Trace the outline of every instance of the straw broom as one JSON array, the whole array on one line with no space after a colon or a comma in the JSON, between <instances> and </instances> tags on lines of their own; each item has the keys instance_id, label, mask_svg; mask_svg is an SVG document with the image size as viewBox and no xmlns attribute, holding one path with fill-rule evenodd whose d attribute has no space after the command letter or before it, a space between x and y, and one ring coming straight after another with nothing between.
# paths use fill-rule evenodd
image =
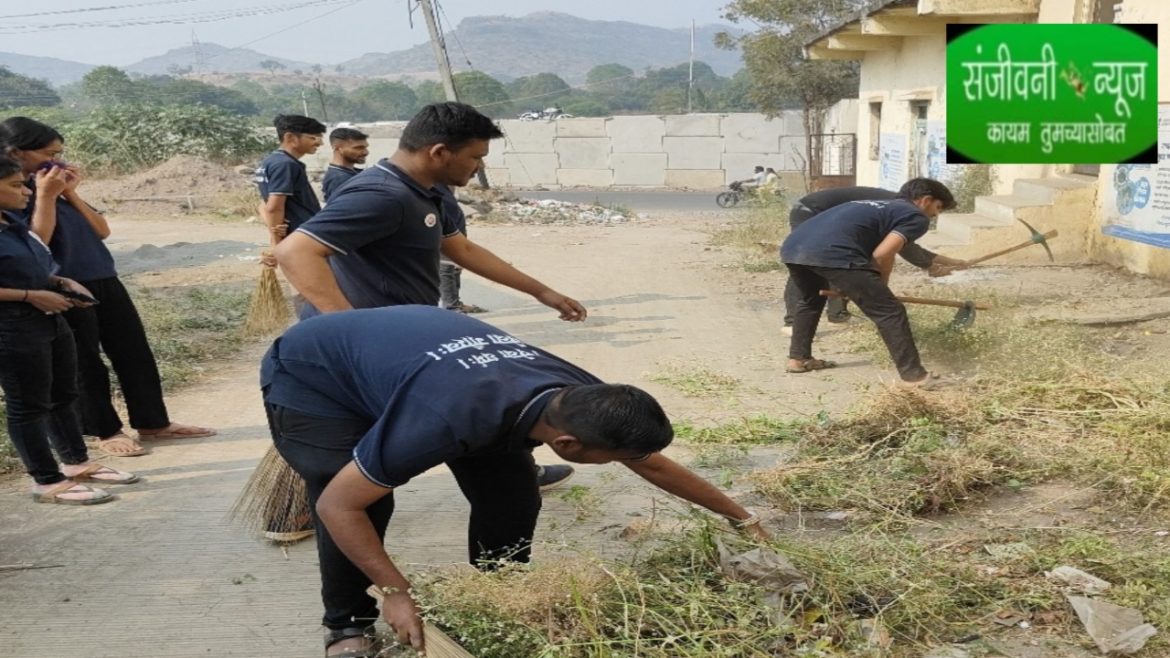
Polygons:
<instances>
[{"instance_id":1,"label":"straw broom","mask_svg":"<svg viewBox=\"0 0 1170 658\"><path fill-rule=\"evenodd\" d=\"M268 336L282 331L288 327L291 315L289 304L285 297L274 267L263 265L256 291L252 299L244 327L245 334L251 336ZM266 251L264 255L271 253Z\"/></svg>"},{"instance_id":2,"label":"straw broom","mask_svg":"<svg viewBox=\"0 0 1170 658\"><path fill-rule=\"evenodd\" d=\"M424 655L428 658L475 658L441 630L430 624L424 624L424 632L425 650ZM380 589L372 584L367 590L367 594L378 601L379 609L384 601L384 595Z\"/></svg>"},{"instance_id":3,"label":"straw broom","mask_svg":"<svg viewBox=\"0 0 1170 658\"><path fill-rule=\"evenodd\" d=\"M275 448L271 446L260 461L229 512L229 518L258 534L269 532L294 532L303 528L310 515L306 484L299 474L292 469Z\"/></svg>"}]
</instances>

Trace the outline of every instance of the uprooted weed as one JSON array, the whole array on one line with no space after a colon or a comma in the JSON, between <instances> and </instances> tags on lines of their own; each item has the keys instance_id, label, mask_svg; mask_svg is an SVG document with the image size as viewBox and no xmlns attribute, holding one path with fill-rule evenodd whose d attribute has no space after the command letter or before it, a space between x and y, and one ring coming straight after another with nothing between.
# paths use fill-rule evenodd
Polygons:
<instances>
[{"instance_id":1,"label":"uprooted weed","mask_svg":"<svg viewBox=\"0 0 1170 658\"><path fill-rule=\"evenodd\" d=\"M1170 498L1170 459L1165 448L1166 429L1170 429L1170 385L1119 381L1085 373L1050 382L984 378L951 393L885 389L863 402L853 415L829 423L806 425L792 460L751 475L759 491L785 509L842 509L859 511L861 518L877 523L902 522L915 515L951 510L978 492L1000 485L1017 486L1059 477L1090 484L1112 500L1146 511L1165 509Z\"/></svg>"}]
</instances>

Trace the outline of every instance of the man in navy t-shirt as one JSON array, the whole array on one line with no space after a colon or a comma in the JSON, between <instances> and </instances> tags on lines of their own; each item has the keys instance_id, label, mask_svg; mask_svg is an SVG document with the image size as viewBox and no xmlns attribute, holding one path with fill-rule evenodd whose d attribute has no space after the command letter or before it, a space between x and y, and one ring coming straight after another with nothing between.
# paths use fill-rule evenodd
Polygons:
<instances>
[{"instance_id":1,"label":"man in navy t-shirt","mask_svg":"<svg viewBox=\"0 0 1170 658\"><path fill-rule=\"evenodd\" d=\"M874 200L890 200L898 197L897 193L882 188L853 186L822 190L808 194L794 203L789 214L790 230L794 230L806 221L832 208L851 201ZM916 267L928 271L931 277L946 276L956 269L964 268L966 262L934 253L914 243L907 243L898 255ZM784 291L785 310L784 325L787 334L791 336L791 327L795 310L799 300L799 293L793 281L789 278ZM827 299L826 314L829 323L847 322L850 317L847 307L847 300L839 296Z\"/></svg>"},{"instance_id":2,"label":"man in navy t-shirt","mask_svg":"<svg viewBox=\"0 0 1170 658\"><path fill-rule=\"evenodd\" d=\"M308 303L297 307L301 319L325 312L408 304L437 305L440 300L440 252L457 265L496 282L528 294L559 312L562 321L583 321L587 310L579 303L510 265L487 249L470 241L460 229L461 214L444 202L444 187L464 187L483 164L491 140L503 135L491 119L466 104L451 102L427 105L405 127L395 154L358 174L336 191L325 209L282 242L274 253L285 275ZM573 470L569 466L540 467L545 488L567 481Z\"/></svg>"},{"instance_id":3,"label":"man in navy t-shirt","mask_svg":"<svg viewBox=\"0 0 1170 658\"><path fill-rule=\"evenodd\" d=\"M565 321L583 321L588 313L579 303L518 270L482 246L472 243L458 228L453 213L444 210L442 186L464 186L483 164L491 140L503 135L493 121L468 105L451 102L427 105L406 125L396 154L359 173L334 194L328 206L280 244L275 255L289 281L319 313L402 304L436 305L439 301L439 252L456 264L493 281L531 295L556 310Z\"/></svg>"},{"instance_id":4,"label":"man in navy t-shirt","mask_svg":"<svg viewBox=\"0 0 1170 658\"><path fill-rule=\"evenodd\" d=\"M780 256L801 296L795 311L787 372L800 373L832 367L834 363L811 357L812 342L826 300L819 291L832 288L851 299L876 324L903 381L909 384L922 384L930 377L923 367L913 338L905 308L887 286L896 255L906 246L925 235L933 218L956 203L946 185L931 179L919 178L908 181L898 193L898 199L854 201L841 204L817 215L791 232L780 248Z\"/></svg>"},{"instance_id":5,"label":"man in navy t-shirt","mask_svg":"<svg viewBox=\"0 0 1170 658\"><path fill-rule=\"evenodd\" d=\"M334 130L329 134L329 139L332 150L332 158L322 180L322 190L325 203L328 203L334 192L344 183L362 170L356 166L365 163L369 153L368 135L355 129L342 127Z\"/></svg>"},{"instance_id":6,"label":"man in navy t-shirt","mask_svg":"<svg viewBox=\"0 0 1170 658\"><path fill-rule=\"evenodd\" d=\"M260 207L262 217L269 228L271 242L273 246L321 210L319 201L309 182L305 166L300 160L306 155L315 153L322 143L326 127L318 121L309 117L294 115L280 115L275 118L274 123L281 146L267 156L256 169L254 178L263 202ZM275 265L274 259L266 258L265 264Z\"/></svg>"},{"instance_id":7,"label":"man in navy t-shirt","mask_svg":"<svg viewBox=\"0 0 1170 658\"><path fill-rule=\"evenodd\" d=\"M580 368L480 320L431 306L399 306L328 314L296 324L274 342L262 361L261 384L275 446L287 462L306 482L318 538L327 651L362 650L368 646L365 634L379 614L366 589L372 583L388 595L382 613L401 641L422 649L422 623L407 580L385 552L384 539L394 505L393 490L436 466L446 464L471 506L468 540L469 562L484 569L499 559L527 562L541 502L531 451L545 444L566 461L599 464L618 461L655 485L729 519L733 525L767 539L755 516L688 470L660 453L674 438L671 423L654 397L632 386L607 384Z\"/></svg>"}]
</instances>

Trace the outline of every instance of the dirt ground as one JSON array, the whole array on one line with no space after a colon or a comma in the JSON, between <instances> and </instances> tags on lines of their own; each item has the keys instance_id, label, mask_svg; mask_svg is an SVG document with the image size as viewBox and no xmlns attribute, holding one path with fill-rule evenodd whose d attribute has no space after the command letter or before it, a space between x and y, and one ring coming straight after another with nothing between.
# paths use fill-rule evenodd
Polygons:
<instances>
[{"instance_id":1,"label":"dirt ground","mask_svg":"<svg viewBox=\"0 0 1170 658\"><path fill-rule=\"evenodd\" d=\"M257 384L257 361L265 346L257 342L230 362L211 364L203 381L168 396L174 419L218 427L217 438L157 443L151 456L111 461L144 477L142 483L119 489L120 501L90 509L31 504L23 477L0 479L0 563L41 567L0 572L0 643L6 656L284 656L320 654L316 558L311 542L281 550L247 535L224 518L268 442ZM587 323L567 324L530 298L465 275L464 300L491 309L482 318L587 368L603 378L642 386L658 396L674 420L705 425L760 413L782 418L842 412L869 387L893 380L893 372L852 351L839 332L826 328L818 339L817 355L843 364L835 371L789 376L783 370L788 341L779 334L782 271L746 273L735 250L711 246L709 235L731 218L705 213L655 217L621 226L473 225L471 236L520 268L583 302L591 311ZM113 214L110 244L128 281L142 287L252 282L257 274L256 254L266 237L259 225L182 213L152 219ZM946 281L928 281L913 271L898 271L901 293L997 294L1029 307L1168 295L1167 285L1096 267L981 268ZM539 554L569 548L605 555L622 551L621 528L672 502L631 478L620 466L583 467L574 481L598 494L589 507L551 494L541 521ZM401 488L387 546L410 570L461 562L466 508L450 476L438 469ZM1124 350L1127 363L1149 363L1170 346L1170 319L1102 330ZM689 397L670 384L670 372L699 368L736 379L732 392L718 397ZM1031 514L1043 514L1053 493L1045 489L1036 502L1017 505ZM1016 655L1075 655L1071 649L1039 654L1022 651ZM987 512L1002 515L1015 508L1008 504ZM995 321L990 310L979 321ZM684 449L671 449L687 462Z\"/></svg>"}]
</instances>

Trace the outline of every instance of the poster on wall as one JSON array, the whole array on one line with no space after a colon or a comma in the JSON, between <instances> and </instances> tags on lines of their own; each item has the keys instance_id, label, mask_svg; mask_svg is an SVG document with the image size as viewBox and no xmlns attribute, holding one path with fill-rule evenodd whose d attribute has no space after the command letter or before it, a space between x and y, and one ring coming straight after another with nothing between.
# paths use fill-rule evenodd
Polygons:
<instances>
[{"instance_id":1,"label":"poster on wall","mask_svg":"<svg viewBox=\"0 0 1170 658\"><path fill-rule=\"evenodd\" d=\"M1103 234L1170 249L1170 105L1159 105L1158 118L1158 164L1123 164L1115 168L1112 180L1104 185L1104 218Z\"/></svg>"},{"instance_id":2,"label":"poster on wall","mask_svg":"<svg viewBox=\"0 0 1170 658\"><path fill-rule=\"evenodd\" d=\"M879 162L879 187L893 191L899 190L906 179L906 135L897 133L882 133L880 137Z\"/></svg>"},{"instance_id":3,"label":"poster on wall","mask_svg":"<svg viewBox=\"0 0 1170 658\"><path fill-rule=\"evenodd\" d=\"M962 173L962 165L946 164L946 121L928 121L926 131L927 149L926 156L928 177L949 184L954 183Z\"/></svg>"}]
</instances>

